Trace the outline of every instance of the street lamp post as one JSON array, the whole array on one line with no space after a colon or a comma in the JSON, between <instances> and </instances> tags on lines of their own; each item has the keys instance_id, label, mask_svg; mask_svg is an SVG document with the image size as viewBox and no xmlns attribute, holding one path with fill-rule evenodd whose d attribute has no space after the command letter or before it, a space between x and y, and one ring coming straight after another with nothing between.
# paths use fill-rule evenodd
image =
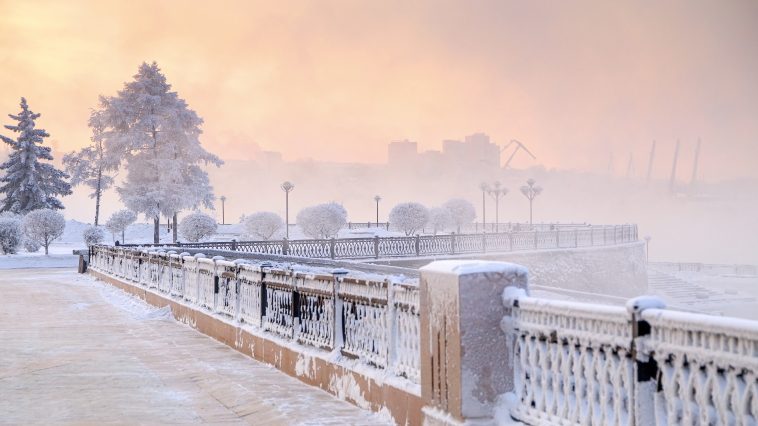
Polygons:
<instances>
[{"instance_id":1,"label":"street lamp post","mask_svg":"<svg viewBox=\"0 0 758 426\"><path fill-rule=\"evenodd\" d=\"M502 185L499 181L495 181L492 187L487 191L490 196L494 198L495 202L496 211L495 212L495 233L499 232L499 203L500 197L507 195L508 189L502 186Z\"/></svg>"},{"instance_id":2,"label":"street lamp post","mask_svg":"<svg viewBox=\"0 0 758 426\"><path fill-rule=\"evenodd\" d=\"M529 201L530 212L529 219L530 227L533 223L533 200L539 195L540 195L543 189L542 187L535 185L536 181L531 178L526 181L527 185L522 186L520 189L522 193Z\"/></svg>"},{"instance_id":3,"label":"street lamp post","mask_svg":"<svg viewBox=\"0 0 758 426\"><path fill-rule=\"evenodd\" d=\"M484 182L482 182L479 186L479 187L482 192L482 232L486 234L486 194L489 190L490 189L488 184Z\"/></svg>"},{"instance_id":4,"label":"street lamp post","mask_svg":"<svg viewBox=\"0 0 758 426\"><path fill-rule=\"evenodd\" d=\"M223 195L219 198L222 204L222 225L226 224L225 223L225 202L227 198Z\"/></svg>"},{"instance_id":5,"label":"street lamp post","mask_svg":"<svg viewBox=\"0 0 758 426\"><path fill-rule=\"evenodd\" d=\"M374 198L375 204L376 202L376 220L377 228L379 228L379 202L380 202L382 198L378 195L377 194Z\"/></svg>"},{"instance_id":6,"label":"street lamp post","mask_svg":"<svg viewBox=\"0 0 758 426\"><path fill-rule=\"evenodd\" d=\"M289 193L294 189L294 185L288 181L286 181L281 184L281 188L285 193L285 227L286 239L289 239Z\"/></svg>"}]
</instances>

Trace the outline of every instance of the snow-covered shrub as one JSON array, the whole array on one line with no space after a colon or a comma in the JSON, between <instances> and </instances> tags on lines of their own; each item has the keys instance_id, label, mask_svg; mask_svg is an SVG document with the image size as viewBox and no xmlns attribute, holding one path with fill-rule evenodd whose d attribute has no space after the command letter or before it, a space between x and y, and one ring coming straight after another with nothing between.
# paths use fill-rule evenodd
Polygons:
<instances>
[{"instance_id":1,"label":"snow-covered shrub","mask_svg":"<svg viewBox=\"0 0 758 426\"><path fill-rule=\"evenodd\" d=\"M188 215L180 221L178 229L179 234L185 239L190 242L197 242L214 234L217 229L217 224L214 218L206 214L198 212L195 212Z\"/></svg>"},{"instance_id":2,"label":"snow-covered shrub","mask_svg":"<svg viewBox=\"0 0 758 426\"><path fill-rule=\"evenodd\" d=\"M422 230L425 225L429 220L429 211L426 207L419 203L413 202L401 203L393 207L389 214L389 219L390 223L393 227L402 231L407 235L412 235Z\"/></svg>"},{"instance_id":3,"label":"snow-covered shrub","mask_svg":"<svg viewBox=\"0 0 758 426\"><path fill-rule=\"evenodd\" d=\"M112 214L105 224L106 228L112 233L114 241L118 234L121 234L121 243L125 243L125 231L130 225L136 221L137 215L133 212L126 209L122 209Z\"/></svg>"},{"instance_id":4,"label":"snow-covered shrub","mask_svg":"<svg viewBox=\"0 0 758 426\"><path fill-rule=\"evenodd\" d=\"M38 241L31 239L24 239L23 246L24 246L24 250L30 253L34 253L38 251L41 247L40 243Z\"/></svg>"},{"instance_id":5,"label":"snow-covered shrub","mask_svg":"<svg viewBox=\"0 0 758 426\"><path fill-rule=\"evenodd\" d=\"M23 237L20 217L14 214L2 214L0 217L0 249L3 254L13 254L17 252L18 246L22 243Z\"/></svg>"},{"instance_id":6,"label":"snow-covered shrub","mask_svg":"<svg viewBox=\"0 0 758 426\"><path fill-rule=\"evenodd\" d=\"M99 244L103 241L105 236L103 231L101 228L94 226L90 226L84 230L82 235L85 243L88 247L94 245Z\"/></svg>"},{"instance_id":7,"label":"snow-covered shrub","mask_svg":"<svg viewBox=\"0 0 758 426\"><path fill-rule=\"evenodd\" d=\"M347 216L347 211L340 205L334 202L330 202L305 208L300 211L297 216L297 223L305 235L311 238L329 238L336 237L340 229L346 224Z\"/></svg>"},{"instance_id":8,"label":"snow-covered shrub","mask_svg":"<svg viewBox=\"0 0 758 426\"><path fill-rule=\"evenodd\" d=\"M45 250L46 256L49 251L49 245L63 234L66 225L63 215L51 209L40 209L29 212L24 218L22 226L24 235L27 240L32 240L40 244Z\"/></svg>"},{"instance_id":9,"label":"snow-covered shrub","mask_svg":"<svg viewBox=\"0 0 758 426\"><path fill-rule=\"evenodd\" d=\"M457 228L457 232L459 232L462 225L468 224L473 222L476 216L475 207L469 201L462 199L451 199L442 206L449 211L452 219L452 223Z\"/></svg>"},{"instance_id":10,"label":"snow-covered shrub","mask_svg":"<svg viewBox=\"0 0 758 426\"><path fill-rule=\"evenodd\" d=\"M258 212L248 216L244 216L241 223L245 233L253 238L265 240L269 240L280 230L284 227L284 222L280 216L271 212Z\"/></svg>"},{"instance_id":11,"label":"snow-covered shrub","mask_svg":"<svg viewBox=\"0 0 758 426\"><path fill-rule=\"evenodd\" d=\"M448 209L441 207L434 207L429 210L429 220L428 224L431 226L433 234L436 235L437 233L446 231L453 223L453 220L450 212Z\"/></svg>"}]
</instances>

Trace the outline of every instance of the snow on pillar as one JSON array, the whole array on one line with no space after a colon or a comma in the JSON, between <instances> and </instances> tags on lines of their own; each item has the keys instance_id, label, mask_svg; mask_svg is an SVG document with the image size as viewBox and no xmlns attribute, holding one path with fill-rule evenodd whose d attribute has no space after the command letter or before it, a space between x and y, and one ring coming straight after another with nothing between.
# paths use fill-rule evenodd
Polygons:
<instances>
[{"instance_id":1,"label":"snow on pillar","mask_svg":"<svg viewBox=\"0 0 758 426\"><path fill-rule=\"evenodd\" d=\"M433 262L421 269L420 291L421 303L421 382L425 424L454 424L472 422L488 422L492 419L494 405L499 395L513 389L512 363L500 325L504 312L501 296L506 287L527 288L527 269L521 266L503 262L450 260Z\"/></svg>"}]
</instances>

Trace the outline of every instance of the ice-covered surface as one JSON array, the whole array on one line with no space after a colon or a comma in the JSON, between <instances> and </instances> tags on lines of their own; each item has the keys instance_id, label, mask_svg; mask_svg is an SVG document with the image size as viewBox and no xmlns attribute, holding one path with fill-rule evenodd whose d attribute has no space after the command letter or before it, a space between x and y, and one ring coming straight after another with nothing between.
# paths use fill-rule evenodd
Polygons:
<instances>
[{"instance_id":1,"label":"ice-covered surface","mask_svg":"<svg viewBox=\"0 0 758 426\"><path fill-rule=\"evenodd\" d=\"M4 295L4 302L0 308L0 339L3 343L0 375L0 423L15 424L43 423L96 424L110 423L155 424L162 423L305 424L309 425L390 424L389 415L369 413L247 357L171 319L166 310L156 309L119 290L71 270L37 269L0 271L0 290ZM335 383L346 393L355 392L350 383Z\"/></svg>"},{"instance_id":2,"label":"ice-covered surface","mask_svg":"<svg viewBox=\"0 0 758 426\"><path fill-rule=\"evenodd\" d=\"M423 271L461 275L484 273L495 273L518 276L526 276L529 272L525 267L511 263L490 261L462 260L442 260L433 262L419 269Z\"/></svg>"}]
</instances>

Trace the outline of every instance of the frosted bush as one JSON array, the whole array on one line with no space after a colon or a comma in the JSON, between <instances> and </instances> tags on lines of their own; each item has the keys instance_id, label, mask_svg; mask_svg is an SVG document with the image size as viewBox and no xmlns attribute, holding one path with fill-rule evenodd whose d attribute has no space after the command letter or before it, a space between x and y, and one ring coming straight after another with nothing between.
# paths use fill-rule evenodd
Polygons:
<instances>
[{"instance_id":1,"label":"frosted bush","mask_svg":"<svg viewBox=\"0 0 758 426\"><path fill-rule=\"evenodd\" d=\"M24 244L24 250L30 253L34 253L38 251L41 247L40 243L38 241L31 239L24 239L23 246Z\"/></svg>"},{"instance_id":2,"label":"frosted bush","mask_svg":"<svg viewBox=\"0 0 758 426\"><path fill-rule=\"evenodd\" d=\"M103 231L101 228L94 226L90 226L84 230L82 235L85 243L88 247L94 245L99 244L103 241L105 236Z\"/></svg>"},{"instance_id":3,"label":"frosted bush","mask_svg":"<svg viewBox=\"0 0 758 426\"><path fill-rule=\"evenodd\" d=\"M112 214L105 225L108 231L112 233L114 240L118 234L121 234L121 243L125 243L125 231L130 225L136 221L137 215L133 212L126 209L122 209Z\"/></svg>"},{"instance_id":4,"label":"frosted bush","mask_svg":"<svg viewBox=\"0 0 758 426\"><path fill-rule=\"evenodd\" d=\"M195 212L188 215L179 223L178 232L183 238L190 242L197 242L214 234L217 229L217 224L214 218L203 213Z\"/></svg>"},{"instance_id":5,"label":"frosted bush","mask_svg":"<svg viewBox=\"0 0 758 426\"><path fill-rule=\"evenodd\" d=\"M334 202L330 202L309 207L302 209L298 214L296 219L299 226L305 235L311 238L323 238L321 239L336 237L340 229L346 224L347 218L347 211L340 205Z\"/></svg>"},{"instance_id":6,"label":"frosted bush","mask_svg":"<svg viewBox=\"0 0 758 426\"><path fill-rule=\"evenodd\" d=\"M452 219L452 224L456 226L457 232L460 232L461 226L472 223L477 215L474 206L469 201L462 199L451 199L444 204L442 207L449 211Z\"/></svg>"},{"instance_id":7,"label":"frosted bush","mask_svg":"<svg viewBox=\"0 0 758 426\"><path fill-rule=\"evenodd\" d=\"M271 212L258 212L248 216L244 216L241 222L244 232L252 238L266 240L270 239L285 226L281 216Z\"/></svg>"},{"instance_id":8,"label":"frosted bush","mask_svg":"<svg viewBox=\"0 0 758 426\"><path fill-rule=\"evenodd\" d=\"M426 207L419 203L413 202L407 202L394 206L389 215L389 220L393 227L404 232L407 235L412 235L422 230L430 218L429 211Z\"/></svg>"},{"instance_id":9,"label":"frosted bush","mask_svg":"<svg viewBox=\"0 0 758 426\"><path fill-rule=\"evenodd\" d=\"M21 243L23 239L23 235L21 225L21 220L19 216L12 214L4 214L0 216L0 249L3 254L13 254L17 252L18 247Z\"/></svg>"},{"instance_id":10,"label":"frosted bush","mask_svg":"<svg viewBox=\"0 0 758 426\"><path fill-rule=\"evenodd\" d=\"M65 227L65 220L63 215L51 209L40 209L29 212L24 218L22 226L24 237L28 240L32 240L44 247L46 256L49 252L49 245L63 234Z\"/></svg>"},{"instance_id":11,"label":"frosted bush","mask_svg":"<svg viewBox=\"0 0 758 426\"><path fill-rule=\"evenodd\" d=\"M429 210L429 220L428 224L431 226L433 234L436 235L437 233L446 231L453 224L453 220L451 214L449 210L442 207L435 207Z\"/></svg>"}]
</instances>

